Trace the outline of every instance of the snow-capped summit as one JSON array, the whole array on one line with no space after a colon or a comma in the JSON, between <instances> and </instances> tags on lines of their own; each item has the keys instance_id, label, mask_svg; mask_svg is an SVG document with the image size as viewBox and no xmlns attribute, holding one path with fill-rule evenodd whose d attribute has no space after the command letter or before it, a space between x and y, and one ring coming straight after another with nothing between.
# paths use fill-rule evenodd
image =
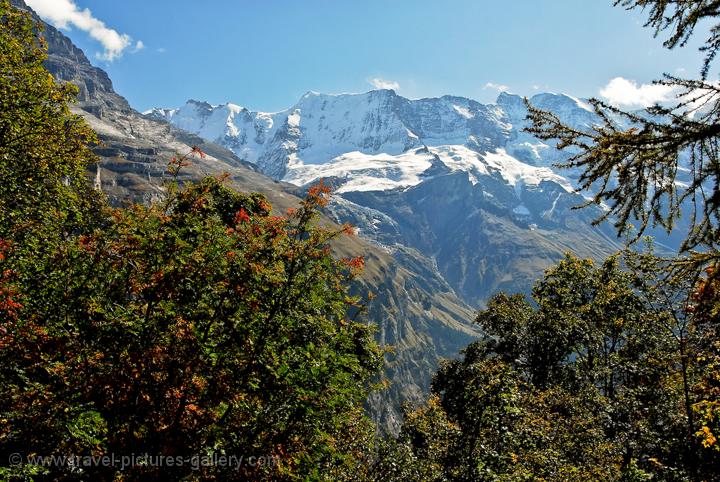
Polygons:
<instances>
[{"instance_id":1,"label":"snow-capped summit","mask_svg":"<svg viewBox=\"0 0 720 482\"><path fill-rule=\"evenodd\" d=\"M530 103L534 106L544 110L550 111L559 116L565 122L570 125L576 126L589 127L598 120L594 110L591 105L584 101L575 97L566 94L544 93L539 93L530 98Z\"/></svg>"},{"instance_id":2,"label":"snow-capped summit","mask_svg":"<svg viewBox=\"0 0 720 482\"><path fill-rule=\"evenodd\" d=\"M550 169L558 154L547 145L522 131L527 111L521 96L501 92L496 103L486 105L464 97L448 96L410 100L389 89L381 89L358 94L323 94L309 90L291 108L275 113L256 112L230 103L215 106L193 100L176 109L154 109L145 113L230 148L240 157L255 164L272 177L300 185L311 183L320 178L332 178L340 192L397 189L417 185L438 172L465 171L474 183L480 176L496 176L511 186L516 178L529 185L545 180L555 182L569 190L573 183ZM554 112L573 123L586 124L593 121L594 115L586 103L569 95L544 93L532 96L531 103Z\"/></svg>"}]
</instances>

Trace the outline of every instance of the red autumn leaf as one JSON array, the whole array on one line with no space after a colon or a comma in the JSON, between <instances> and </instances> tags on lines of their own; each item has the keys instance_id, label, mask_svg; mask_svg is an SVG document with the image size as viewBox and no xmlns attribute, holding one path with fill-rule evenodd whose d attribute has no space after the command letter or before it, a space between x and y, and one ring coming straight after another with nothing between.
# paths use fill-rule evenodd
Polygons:
<instances>
[{"instance_id":1,"label":"red autumn leaf","mask_svg":"<svg viewBox=\"0 0 720 482\"><path fill-rule=\"evenodd\" d=\"M194 145L193 145L191 149L192 149L192 153L201 156L199 157L204 159L206 156L206 155L198 146Z\"/></svg>"},{"instance_id":2,"label":"red autumn leaf","mask_svg":"<svg viewBox=\"0 0 720 482\"><path fill-rule=\"evenodd\" d=\"M242 224L250 221L250 217L247 212L244 208L241 208L238 212L235 217L235 223L238 224Z\"/></svg>"}]
</instances>

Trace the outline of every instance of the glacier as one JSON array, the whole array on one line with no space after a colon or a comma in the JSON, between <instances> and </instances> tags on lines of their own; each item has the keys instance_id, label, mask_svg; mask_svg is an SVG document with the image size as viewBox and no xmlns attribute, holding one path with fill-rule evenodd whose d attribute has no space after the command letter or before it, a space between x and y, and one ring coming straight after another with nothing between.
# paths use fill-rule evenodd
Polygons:
<instances>
[{"instance_id":1,"label":"glacier","mask_svg":"<svg viewBox=\"0 0 720 482\"><path fill-rule=\"evenodd\" d=\"M536 186L545 181L555 183L570 193L575 189L572 172L560 175L551 167L565 158L551 146L524 132L526 109L521 96L501 92L495 104L482 104L471 99L449 95L437 98L408 99L389 89L380 89L358 94L323 94L308 91L293 107L274 113L253 111L232 103L219 105L193 100L176 109L158 108L144 113L152 118L166 120L175 126L227 147L242 159L257 165L263 172L276 179L303 186L325 179L332 183L338 192L377 191L408 188L417 185L438 173L464 171L474 184L482 176L495 177L516 190L521 186ZM554 112L572 125L590 126L598 119L585 101L565 94L541 93L529 99L534 105Z\"/></svg>"}]
</instances>

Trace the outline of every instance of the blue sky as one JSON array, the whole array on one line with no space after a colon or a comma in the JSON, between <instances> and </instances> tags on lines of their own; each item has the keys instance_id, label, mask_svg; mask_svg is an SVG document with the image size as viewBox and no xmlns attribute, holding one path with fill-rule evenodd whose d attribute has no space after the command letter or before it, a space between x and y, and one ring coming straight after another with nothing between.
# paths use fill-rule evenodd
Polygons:
<instances>
[{"instance_id":1,"label":"blue sky","mask_svg":"<svg viewBox=\"0 0 720 482\"><path fill-rule=\"evenodd\" d=\"M604 95L619 104L646 104L666 94L646 84L664 72L695 77L701 65L698 39L685 48L668 52L643 24L644 16L612 6L612 0L383 0L205 0L26 0L40 15L61 28L92 60L108 72L118 90L136 109L179 106L190 98L217 103L230 101L256 110L275 111L292 106L305 91L313 90L326 93L363 92L377 86L394 86L399 94L412 98L454 94L491 103L502 89L528 96L538 91L566 92L581 97Z\"/></svg>"}]
</instances>

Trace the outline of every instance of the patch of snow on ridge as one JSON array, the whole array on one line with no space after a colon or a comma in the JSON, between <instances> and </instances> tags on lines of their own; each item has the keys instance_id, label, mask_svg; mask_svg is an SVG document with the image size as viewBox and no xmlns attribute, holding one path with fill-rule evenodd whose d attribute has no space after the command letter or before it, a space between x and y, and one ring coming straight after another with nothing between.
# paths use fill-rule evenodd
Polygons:
<instances>
[{"instance_id":1,"label":"patch of snow on ridge","mask_svg":"<svg viewBox=\"0 0 720 482\"><path fill-rule=\"evenodd\" d=\"M531 214L529 210L525 205L522 204L517 206L512 210L515 214L527 216Z\"/></svg>"},{"instance_id":2,"label":"patch of snow on ridge","mask_svg":"<svg viewBox=\"0 0 720 482\"><path fill-rule=\"evenodd\" d=\"M324 164L305 164L299 163L290 165L288 172L283 180L298 185L305 185L321 178L335 178L341 183L336 192L386 190L417 185L422 181L421 174L431 166L432 155L428 153L419 153L415 151L411 151L395 156L384 153L372 155L356 151L343 154Z\"/></svg>"},{"instance_id":3,"label":"patch of snow on ridge","mask_svg":"<svg viewBox=\"0 0 720 482\"><path fill-rule=\"evenodd\" d=\"M509 155L504 149L499 149L495 152L485 154L483 161L489 166L499 171L502 177L510 184L514 186L519 182L526 185L537 185L543 181L552 181L558 183L568 192L572 192L573 188L565 178L555 173L550 169L546 167L537 167L526 164Z\"/></svg>"},{"instance_id":4,"label":"patch of snow on ridge","mask_svg":"<svg viewBox=\"0 0 720 482\"><path fill-rule=\"evenodd\" d=\"M474 117L474 115L468 108L461 106L457 105L453 105L453 109L459 114L463 117L467 119L470 119Z\"/></svg>"},{"instance_id":5,"label":"patch of snow on ridge","mask_svg":"<svg viewBox=\"0 0 720 482\"><path fill-rule=\"evenodd\" d=\"M291 113L287 118L287 122L289 127L292 128L299 128L301 119L300 111L301 110L297 109Z\"/></svg>"},{"instance_id":6,"label":"patch of snow on ridge","mask_svg":"<svg viewBox=\"0 0 720 482\"><path fill-rule=\"evenodd\" d=\"M464 146L439 146L430 150L436 152L445 165L454 170L461 170L470 172L473 183L477 183L476 175L491 175L498 173L508 184L515 186L520 184L529 185L537 185L543 181L551 181L560 185L568 192L575 191L567 179L555 173L547 167L536 167L523 163L510 155L502 148L490 153L480 154Z\"/></svg>"},{"instance_id":7,"label":"patch of snow on ridge","mask_svg":"<svg viewBox=\"0 0 720 482\"><path fill-rule=\"evenodd\" d=\"M542 160L544 155L540 153L540 150L547 150L551 147L549 145L541 141L536 143L526 141L517 144L517 147L525 148L529 150L532 154L536 160Z\"/></svg>"},{"instance_id":8,"label":"patch of snow on ridge","mask_svg":"<svg viewBox=\"0 0 720 482\"><path fill-rule=\"evenodd\" d=\"M595 111L593 107L589 104L578 98L571 95L565 94L577 104L577 106L589 112L594 113Z\"/></svg>"},{"instance_id":9,"label":"patch of snow on ridge","mask_svg":"<svg viewBox=\"0 0 720 482\"><path fill-rule=\"evenodd\" d=\"M465 146L450 146L429 147L427 151L421 150L412 150L396 155L386 153L368 154L357 151L342 154L323 164L306 164L294 156L289 164L287 172L283 180L300 186L309 184L322 178L334 180L340 192L386 190L411 187L420 184L425 178L422 174L432 166L432 162L435 154L448 167L455 171L464 171L469 173L471 182L476 185L480 176L499 176L509 185L518 189L522 186L535 186L544 181L551 181L560 185L568 192L574 191L568 180L545 167L536 167L521 162L500 149L492 153L480 154Z\"/></svg>"}]
</instances>

